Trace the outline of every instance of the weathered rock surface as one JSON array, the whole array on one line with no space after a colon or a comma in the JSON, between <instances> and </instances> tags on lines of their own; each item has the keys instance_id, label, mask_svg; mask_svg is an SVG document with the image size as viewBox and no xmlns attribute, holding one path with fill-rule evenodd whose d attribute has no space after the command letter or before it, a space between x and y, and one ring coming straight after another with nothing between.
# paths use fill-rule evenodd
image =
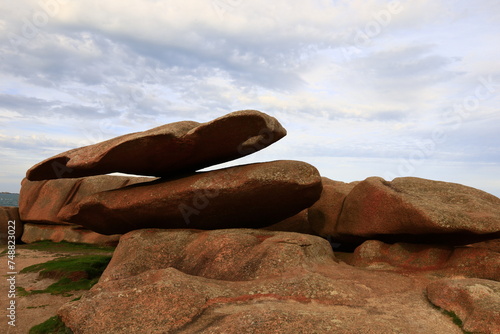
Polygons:
<instances>
[{"instance_id":1,"label":"weathered rock surface","mask_svg":"<svg viewBox=\"0 0 500 334\"><path fill-rule=\"evenodd\" d=\"M391 270L395 270L399 272L410 272L414 273L419 272L442 276L460 276L496 280L500 280L500 253L484 248L462 247L458 247L439 245L429 245L402 243L388 244L375 240L370 240L357 247L352 255L343 258L348 264L371 269Z\"/></svg>"},{"instance_id":2,"label":"weathered rock surface","mask_svg":"<svg viewBox=\"0 0 500 334\"><path fill-rule=\"evenodd\" d=\"M30 181L25 178L22 183L19 200L19 212L24 222L28 223L51 224L69 224L57 217L62 207L68 204L82 200L85 197L100 192L119 188L138 183L149 182L156 179L147 177L133 177L121 176L102 175L89 177L70 179L61 179L38 181Z\"/></svg>"},{"instance_id":3,"label":"weathered rock surface","mask_svg":"<svg viewBox=\"0 0 500 334\"><path fill-rule=\"evenodd\" d=\"M345 198L349 193L359 182L346 183L329 179L325 177L322 177L323 187L323 191L319 200L308 209L309 220L311 227L318 235L325 236L331 236L337 239L342 238L336 234L336 226L342 210Z\"/></svg>"},{"instance_id":4,"label":"weathered rock surface","mask_svg":"<svg viewBox=\"0 0 500 334\"><path fill-rule=\"evenodd\" d=\"M305 267L320 263L324 264L329 263L334 265L334 256L330 246L327 241L315 236L295 233L246 229L216 230L212 231L144 229L131 232L123 236L115 252L112 260L103 274L100 281L104 282L134 276L145 271L153 269L175 268L186 274L219 280L234 281L241 281L280 275L291 267Z\"/></svg>"},{"instance_id":5,"label":"weathered rock surface","mask_svg":"<svg viewBox=\"0 0 500 334\"><path fill-rule=\"evenodd\" d=\"M121 235L103 235L87 229L74 225L55 225L33 224L27 223L24 227L24 232L21 239L24 243L31 243L39 241L48 241L59 242L64 241L78 243L86 243L91 244L115 246L117 245Z\"/></svg>"},{"instance_id":6,"label":"weathered rock surface","mask_svg":"<svg viewBox=\"0 0 500 334\"><path fill-rule=\"evenodd\" d=\"M209 229L241 227L252 227L256 228L270 225L292 216L311 205L319 198L322 188L320 176L316 168L304 162L292 161L276 161L264 163L252 164L196 174L176 179L155 181L145 185L139 184L111 191L97 193L64 207L58 216L62 220L77 224L102 234L119 234L142 228L186 228Z\"/></svg>"},{"instance_id":7,"label":"weathered rock surface","mask_svg":"<svg viewBox=\"0 0 500 334\"><path fill-rule=\"evenodd\" d=\"M286 131L276 119L266 114L253 110L244 110L231 113L206 123L200 123L189 121L185 121L168 124L143 132L133 133L114 138L100 143L67 151L50 158L32 167L27 173L27 179L34 181L38 181L47 179L70 178L119 172L138 175L159 176L167 176L181 172L192 171L245 156L268 146L286 135Z\"/></svg>"},{"instance_id":8,"label":"weathered rock surface","mask_svg":"<svg viewBox=\"0 0 500 334\"><path fill-rule=\"evenodd\" d=\"M435 305L444 309L455 313L463 321L463 330L475 333L500 333L500 282L480 279L444 279L431 283L427 288L427 295L430 301Z\"/></svg>"},{"instance_id":9,"label":"weathered rock surface","mask_svg":"<svg viewBox=\"0 0 500 334\"><path fill-rule=\"evenodd\" d=\"M98 283L79 300L64 305L58 313L75 334L86 333L248 333L403 333L462 333L449 317L430 305L424 294L429 281L423 277L417 279L392 273L368 271L337 262L327 241L319 237L291 233L244 229L211 231L149 229L131 232L123 236L111 262Z\"/></svg>"},{"instance_id":10,"label":"weathered rock surface","mask_svg":"<svg viewBox=\"0 0 500 334\"><path fill-rule=\"evenodd\" d=\"M346 197L336 230L339 235L356 236L367 238L394 241L405 241L431 243L465 244L485 239L491 239L500 237L500 199L492 195L477 189L458 184L423 179L412 177L395 178L391 183L377 177L371 177L356 185Z\"/></svg>"},{"instance_id":11,"label":"weathered rock surface","mask_svg":"<svg viewBox=\"0 0 500 334\"><path fill-rule=\"evenodd\" d=\"M0 245L4 245L8 244L8 236L13 234L16 240L20 240L23 233L24 228L23 223L20 218L19 213L18 207L0 207Z\"/></svg>"}]
</instances>

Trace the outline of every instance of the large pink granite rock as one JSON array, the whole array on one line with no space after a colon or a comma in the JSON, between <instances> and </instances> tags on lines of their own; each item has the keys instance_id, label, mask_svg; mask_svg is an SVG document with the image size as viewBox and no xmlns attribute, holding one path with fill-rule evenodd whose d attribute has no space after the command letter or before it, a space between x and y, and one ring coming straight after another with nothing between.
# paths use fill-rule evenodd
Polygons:
<instances>
[{"instance_id":1,"label":"large pink granite rock","mask_svg":"<svg viewBox=\"0 0 500 334\"><path fill-rule=\"evenodd\" d=\"M18 207L0 207L0 245L4 245L8 244L8 240L12 240L12 238L9 239L9 236L13 236L15 241L20 240L24 230L24 225L20 218L19 213Z\"/></svg>"},{"instance_id":2,"label":"large pink granite rock","mask_svg":"<svg viewBox=\"0 0 500 334\"><path fill-rule=\"evenodd\" d=\"M71 203L79 201L87 196L100 192L124 187L132 184L148 182L156 179L154 178L101 175L92 177L69 179L62 179L38 181L30 181L25 178L22 183L19 200L19 212L23 221L27 223L52 224L67 224L69 223L57 217L62 207Z\"/></svg>"},{"instance_id":3,"label":"large pink granite rock","mask_svg":"<svg viewBox=\"0 0 500 334\"><path fill-rule=\"evenodd\" d=\"M29 180L36 181L48 179L71 178L117 172L140 175L157 176L165 176L193 171L245 156L268 146L286 135L286 131L276 119L259 111L251 110L244 110L231 113L206 123L199 123L191 121L185 121L168 124L143 132L133 133L114 138L100 143L67 151L50 158L30 168L26 175Z\"/></svg>"},{"instance_id":4,"label":"large pink granite rock","mask_svg":"<svg viewBox=\"0 0 500 334\"><path fill-rule=\"evenodd\" d=\"M58 312L64 322L75 334L98 333L339 333L406 333L410 334L433 333L462 334L461 330L445 315L430 305L423 293L429 281L423 278L417 279L392 273L377 272L356 268L337 262L327 241L319 237L293 233L243 229L207 231L146 229L131 232L123 236L108 267L98 283L79 300L64 305Z\"/></svg>"},{"instance_id":5,"label":"large pink granite rock","mask_svg":"<svg viewBox=\"0 0 500 334\"><path fill-rule=\"evenodd\" d=\"M25 243L31 243L41 241L46 241L59 242L63 241L77 243L83 243L101 245L115 246L117 245L121 235L103 235L76 225L55 225L33 224L27 223L24 227L24 232L21 240Z\"/></svg>"},{"instance_id":6,"label":"large pink granite rock","mask_svg":"<svg viewBox=\"0 0 500 334\"><path fill-rule=\"evenodd\" d=\"M466 332L475 333L493 334L500 333L500 282L496 281L480 279L445 279L431 283L427 288L427 297L433 304L445 310L453 312L463 323L462 327Z\"/></svg>"},{"instance_id":7,"label":"large pink granite rock","mask_svg":"<svg viewBox=\"0 0 500 334\"><path fill-rule=\"evenodd\" d=\"M344 260L351 265L372 269L381 270L393 270L405 273L419 273L438 276L457 276L488 279L495 280L500 280L500 253L484 248L457 246L413 244L405 243L388 244L375 240L370 240L357 247L351 256L346 256Z\"/></svg>"},{"instance_id":8,"label":"large pink granite rock","mask_svg":"<svg viewBox=\"0 0 500 334\"><path fill-rule=\"evenodd\" d=\"M500 237L500 199L483 191L459 184L436 181L411 177L397 178L390 182L378 177L371 177L356 185L346 197L335 232L341 235L361 237L368 239L379 239L393 241L406 241L430 243L469 243L483 239L491 239Z\"/></svg>"},{"instance_id":9,"label":"large pink granite rock","mask_svg":"<svg viewBox=\"0 0 500 334\"><path fill-rule=\"evenodd\" d=\"M177 179L161 180L146 184L138 184L116 190L97 193L64 207L58 216L62 220L77 224L103 234L119 234L142 228L186 228L209 229L241 227L262 227L276 223L299 212L313 203L319 198L322 188L320 176L316 168L304 162L292 161L275 161L264 163L252 164L196 174Z\"/></svg>"},{"instance_id":10,"label":"large pink granite rock","mask_svg":"<svg viewBox=\"0 0 500 334\"><path fill-rule=\"evenodd\" d=\"M337 235L336 230L338 221L343 208L344 200L349 193L359 182L346 183L329 179L325 177L322 177L323 187L323 191L319 200L308 209L308 217L311 227L317 235L332 237L332 239L340 240L344 239L342 237Z\"/></svg>"}]
</instances>

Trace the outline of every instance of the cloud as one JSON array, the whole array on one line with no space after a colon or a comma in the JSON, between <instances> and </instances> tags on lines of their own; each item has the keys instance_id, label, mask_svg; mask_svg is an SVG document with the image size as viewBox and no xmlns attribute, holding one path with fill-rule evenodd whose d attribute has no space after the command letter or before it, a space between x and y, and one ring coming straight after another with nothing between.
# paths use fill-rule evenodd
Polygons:
<instances>
[{"instance_id":1,"label":"cloud","mask_svg":"<svg viewBox=\"0 0 500 334\"><path fill-rule=\"evenodd\" d=\"M400 159L406 159L439 128L448 135L415 171L429 171L444 163L500 163L496 142L500 140L494 125L498 123L500 96L500 67L495 42L499 36L498 4L491 0L481 0L472 5L464 0L451 3L443 1L317 0L292 3L282 0L272 1L214 0L203 2L193 0L175 1L133 0L125 2L111 1L24 0L15 4L7 1L0 3L0 123L1 130L0 147L7 149L23 166L67 149L100 141L126 133L145 130L165 123L183 120L207 121L231 111L250 108L264 111L278 118L289 131L286 138L245 161L270 160L277 158L303 160L320 165L322 173L358 179L396 168ZM488 97L483 99L465 116L460 114L480 84L481 77L492 81ZM454 168L454 173L470 173L471 168ZM345 171L333 166L338 163Z\"/></svg>"}]
</instances>

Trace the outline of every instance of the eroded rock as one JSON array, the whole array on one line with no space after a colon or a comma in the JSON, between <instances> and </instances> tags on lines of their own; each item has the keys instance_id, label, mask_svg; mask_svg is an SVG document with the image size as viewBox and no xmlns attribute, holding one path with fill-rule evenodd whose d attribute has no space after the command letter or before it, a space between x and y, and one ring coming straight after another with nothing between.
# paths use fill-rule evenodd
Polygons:
<instances>
[{"instance_id":1,"label":"eroded rock","mask_svg":"<svg viewBox=\"0 0 500 334\"><path fill-rule=\"evenodd\" d=\"M286 135L286 131L276 119L266 114L253 110L244 110L231 113L206 123L199 123L191 121L185 121L168 124L149 130L120 136L100 143L71 150L57 155L37 164L28 170L26 176L29 180L36 181L49 179L70 178L119 172L138 175L159 176L167 176L178 173L193 171L245 156L268 146Z\"/></svg>"},{"instance_id":2,"label":"eroded rock","mask_svg":"<svg viewBox=\"0 0 500 334\"><path fill-rule=\"evenodd\" d=\"M325 177L322 177L323 187L323 191L319 200L308 209L308 215L311 227L318 235L332 237L337 240L343 239L336 232L338 221L343 208L345 198L349 193L359 182L346 183L329 179Z\"/></svg>"},{"instance_id":3,"label":"eroded rock","mask_svg":"<svg viewBox=\"0 0 500 334\"><path fill-rule=\"evenodd\" d=\"M61 179L38 181L29 181L27 178L23 179L19 199L19 209L20 215L24 222L28 223L49 224L57 224L68 225L69 223L57 217L62 207L71 203L80 201L85 197L99 192L121 188L132 184L150 182L156 178L101 175L89 177L70 179Z\"/></svg>"},{"instance_id":4,"label":"eroded rock","mask_svg":"<svg viewBox=\"0 0 500 334\"><path fill-rule=\"evenodd\" d=\"M352 255L345 258L346 262L352 265L373 269L394 270L401 272L420 273L424 273L442 276L458 276L496 280L500 280L500 253L483 248L463 247L459 247L440 245L432 245L401 243L388 244L375 240L370 240L357 247Z\"/></svg>"},{"instance_id":5,"label":"eroded rock","mask_svg":"<svg viewBox=\"0 0 500 334\"><path fill-rule=\"evenodd\" d=\"M320 176L316 168L304 162L292 161L276 161L264 163L252 164L196 174L176 179L155 181L147 184L139 184L115 190L97 193L64 207L59 214L59 219L80 225L102 234L119 234L142 228L186 228L209 229L243 227L251 227L256 228L271 225L295 214L308 207L318 199L322 188Z\"/></svg>"},{"instance_id":6,"label":"eroded rock","mask_svg":"<svg viewBox=\"0 0 500 334\"><path fill-rule=\"evenodd\" d=\"M362 237L368 239L376 239L392 241L405 241L429 243L465 244L481 240L498 238L500 231L500 199L492 195L477 189L458 184L410 177L395 178L392 182L388 182L378 177L371 177L356 185L347 195L335 232L341 235Z\"/></svg>"},{"instance_id":7,"label":"eroded rock","mask_svg":"<svg viewBox=\"0 0 500 334\"><path fill-rule=\"evenodd\" d=\"M236 333L249 331L263 333L275 332L284 333L452 333L460 334L461 330L445 315L430 305L423 293L428 281L385 272L374 272L337 263L327 241L319 237L283 232L241 229L211 231L165 230L151 229L131 232L123 236L111 262L98 283L79 300L64 305L58 313L74 333L198 333Z\"/></svg>"},{"instance_id":8,"label":"eroded rock","mask_svg":"<svg viewBox=\"0 0 500 334\"><path fill-rule=\"evenodd\" d=\"M103 235L76 225L58 225L32 224L29 223L24 226L24 232L21 240L26 243L31 243L41 241L49 241L58 242L65 241L67 242L82 243L115 246L117 245L121 235Z\"/></svg>"}]
</instances>

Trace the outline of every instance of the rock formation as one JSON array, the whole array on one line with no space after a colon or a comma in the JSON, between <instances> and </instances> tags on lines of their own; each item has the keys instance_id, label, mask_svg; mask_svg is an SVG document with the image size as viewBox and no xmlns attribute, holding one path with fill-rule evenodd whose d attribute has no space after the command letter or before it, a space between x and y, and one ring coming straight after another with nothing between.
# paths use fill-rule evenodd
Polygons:
<instances>
[{"instance_id":1,"label":"rock formation","mask_svg":"<svg viewBox=\"0 0 500 334\"><path fill-rule=\"evenodd\" d=\"M343 258L348 264L356 266L378 270L389 270L403 273L407 272L427 274L438 276L458 276L476 278L481 278L500 281L500 253L486 248L470 247L457 247L442 245L430 245L403 243L388 244L375 240L370 240L357 247L352 255Z\"/></svg>"},{"instance_id":2,"label":"rock formation","mask_svg":"<svg viewBox=\"0 0 500 334\"><path fill-rule=\"evenodd\" d=\"M59 316L74 333L229 333L248 332L329 333L463 333L445 310L453 312L463 320L463 329L483 333L498 333L498 281L500 277L500 199L482 191L457 184L407 177L387 181L374 176L360 182L345 183L320 177L316 168L304 162L282 160L201 172L196 170L256 152L281 138L287 133L273 117L249 110L229 114L207 123L179 122L61 153L31 168L22 184L20 203L21 218L27 222L23 240L27 242L47 239L110 244L120 240L112 260L98 283L79 300L68 303L60 309ZM99 175L115 171L156 176L160 178L137 178Z\"/></svg>"},{"instance_id":3,"label":"rock formation","mask_svg":"<svg viewBox=\"0 0 500 334\"><path fill-rule=\"evenodd\" d=\"M322 176L323 191L319 200L312 206L308 210L308 217L312 230L317 234L323 236L331 236L337 238L337 240L342 237L337 235L336 231L337 223L343 208L345 198L349 193L359 182L346 183L332 180Z\"/></svg>"},{"instance_id":4,"label":"rock formation","mask_svg":"<svg viewBox=\"0 0 500 334\"><path fill-rule=\"evenodd\" d=\"M24 225L20 218L18 208L16 207L0 207L0 245L6 245L9 239L8 236L13 235L18 242L20 240L24 230Z\"/></svg>"},{"instance_id":5,"label":"rock formation","mask_svg":"<svg viewBox=\"0 0 500 334\"><path fill-rule=\"evenodd\" d=\"M37 181L30 181L25 178L22 182L19 200L19 211L22 222L29 223L55 225L61 224L66 225L71 224L66 221L59 219L58 216L60 211L63 206L79 201L86 197L96 193L119 188L138 183L144 183L157 179L155 178L100 175L91 177L64 179L60 179Z\"/></svg>"},{"instance_id":6,"label":"rock formation","mask_svg":"<svg viewBox=\"0 0 500 334\"><path fill-rule=\"evenodd\" d=\"M111 191L96 193L64 207L58 216L61 220L73 222L103 234L115 234L143 228L189 228L208 229L238 227L263 227L280 221L295 214L313 204L320 196L322 187L319 174L313 166L302 162L292 161L276 161L266 163L245 165L168 180L160 179L154 182L135 185Z\"/></svg>"},{"instance_id":7,"label":"rock formation","mask_svg":"<svg viewBox=\"0 0 500 334\"><path fill-rule=\"evenodd\" d=\"M337 233L367 237L372 237L377 235L434 234L446 234L449 238L454 235L479 235L497 233L500 225L500 199L485 192L459 184L429 180L412 177L401 177L388 182L380 178L369 178L355 186L347 196L337 226Z\"/></svg>"},{"instance_id":8,"label":"rock formation","mask_svg":"<svg viewBox=\"0 0 500 334\"><path fill-rule=\"evenodd\" d=\"M178 122L164 125L147 131L129 134L114 138L107 141L61 153L38 164L29 169L27 173L27 179L34 181L62 178L73 178L117 172L140 175L157 176L166 176L193 171L245 156L263 148L277 141L286 135L286 131L276 119L258 111L252 110L245 110L231 113L206 123L200 123L189 121Z\"/></svg>"},{"instance_id":9,"label":"rock formation","mask_svg":"<svg viewBox=\"0 0 500 334\"><path fill-rule=\"evenodd\" d=\"M98 283L78 301L68 303L58 311L67 326L77 334L102 332L123 333L139 332L144 333L232 333L245 332L268 333L272 332L293 333L462 333L447 315L430 306L423 293L428 280L408 277L393 273L373 272L338 263L327 241L318 237L293 233L243 229L207 231L177 230L152 230L132 231L123 236L111 262Z\"/></svg>"},{"instance_id":10,"label":"rock formation","mask_svg":"<svg viewBox=\"0 0 500 334\"><path fill-rule=\"evenodd\" d=\"M49 240L53 242L59 242L63 241L77 243L82 243L112 246L116 246L121 236L120 234L110 235L103 235L77 225L61 225L35 224L28 223L24 225L24 232L21 239L24 243L31 243L41 241Z\"/></svg>"}]
</instances>

